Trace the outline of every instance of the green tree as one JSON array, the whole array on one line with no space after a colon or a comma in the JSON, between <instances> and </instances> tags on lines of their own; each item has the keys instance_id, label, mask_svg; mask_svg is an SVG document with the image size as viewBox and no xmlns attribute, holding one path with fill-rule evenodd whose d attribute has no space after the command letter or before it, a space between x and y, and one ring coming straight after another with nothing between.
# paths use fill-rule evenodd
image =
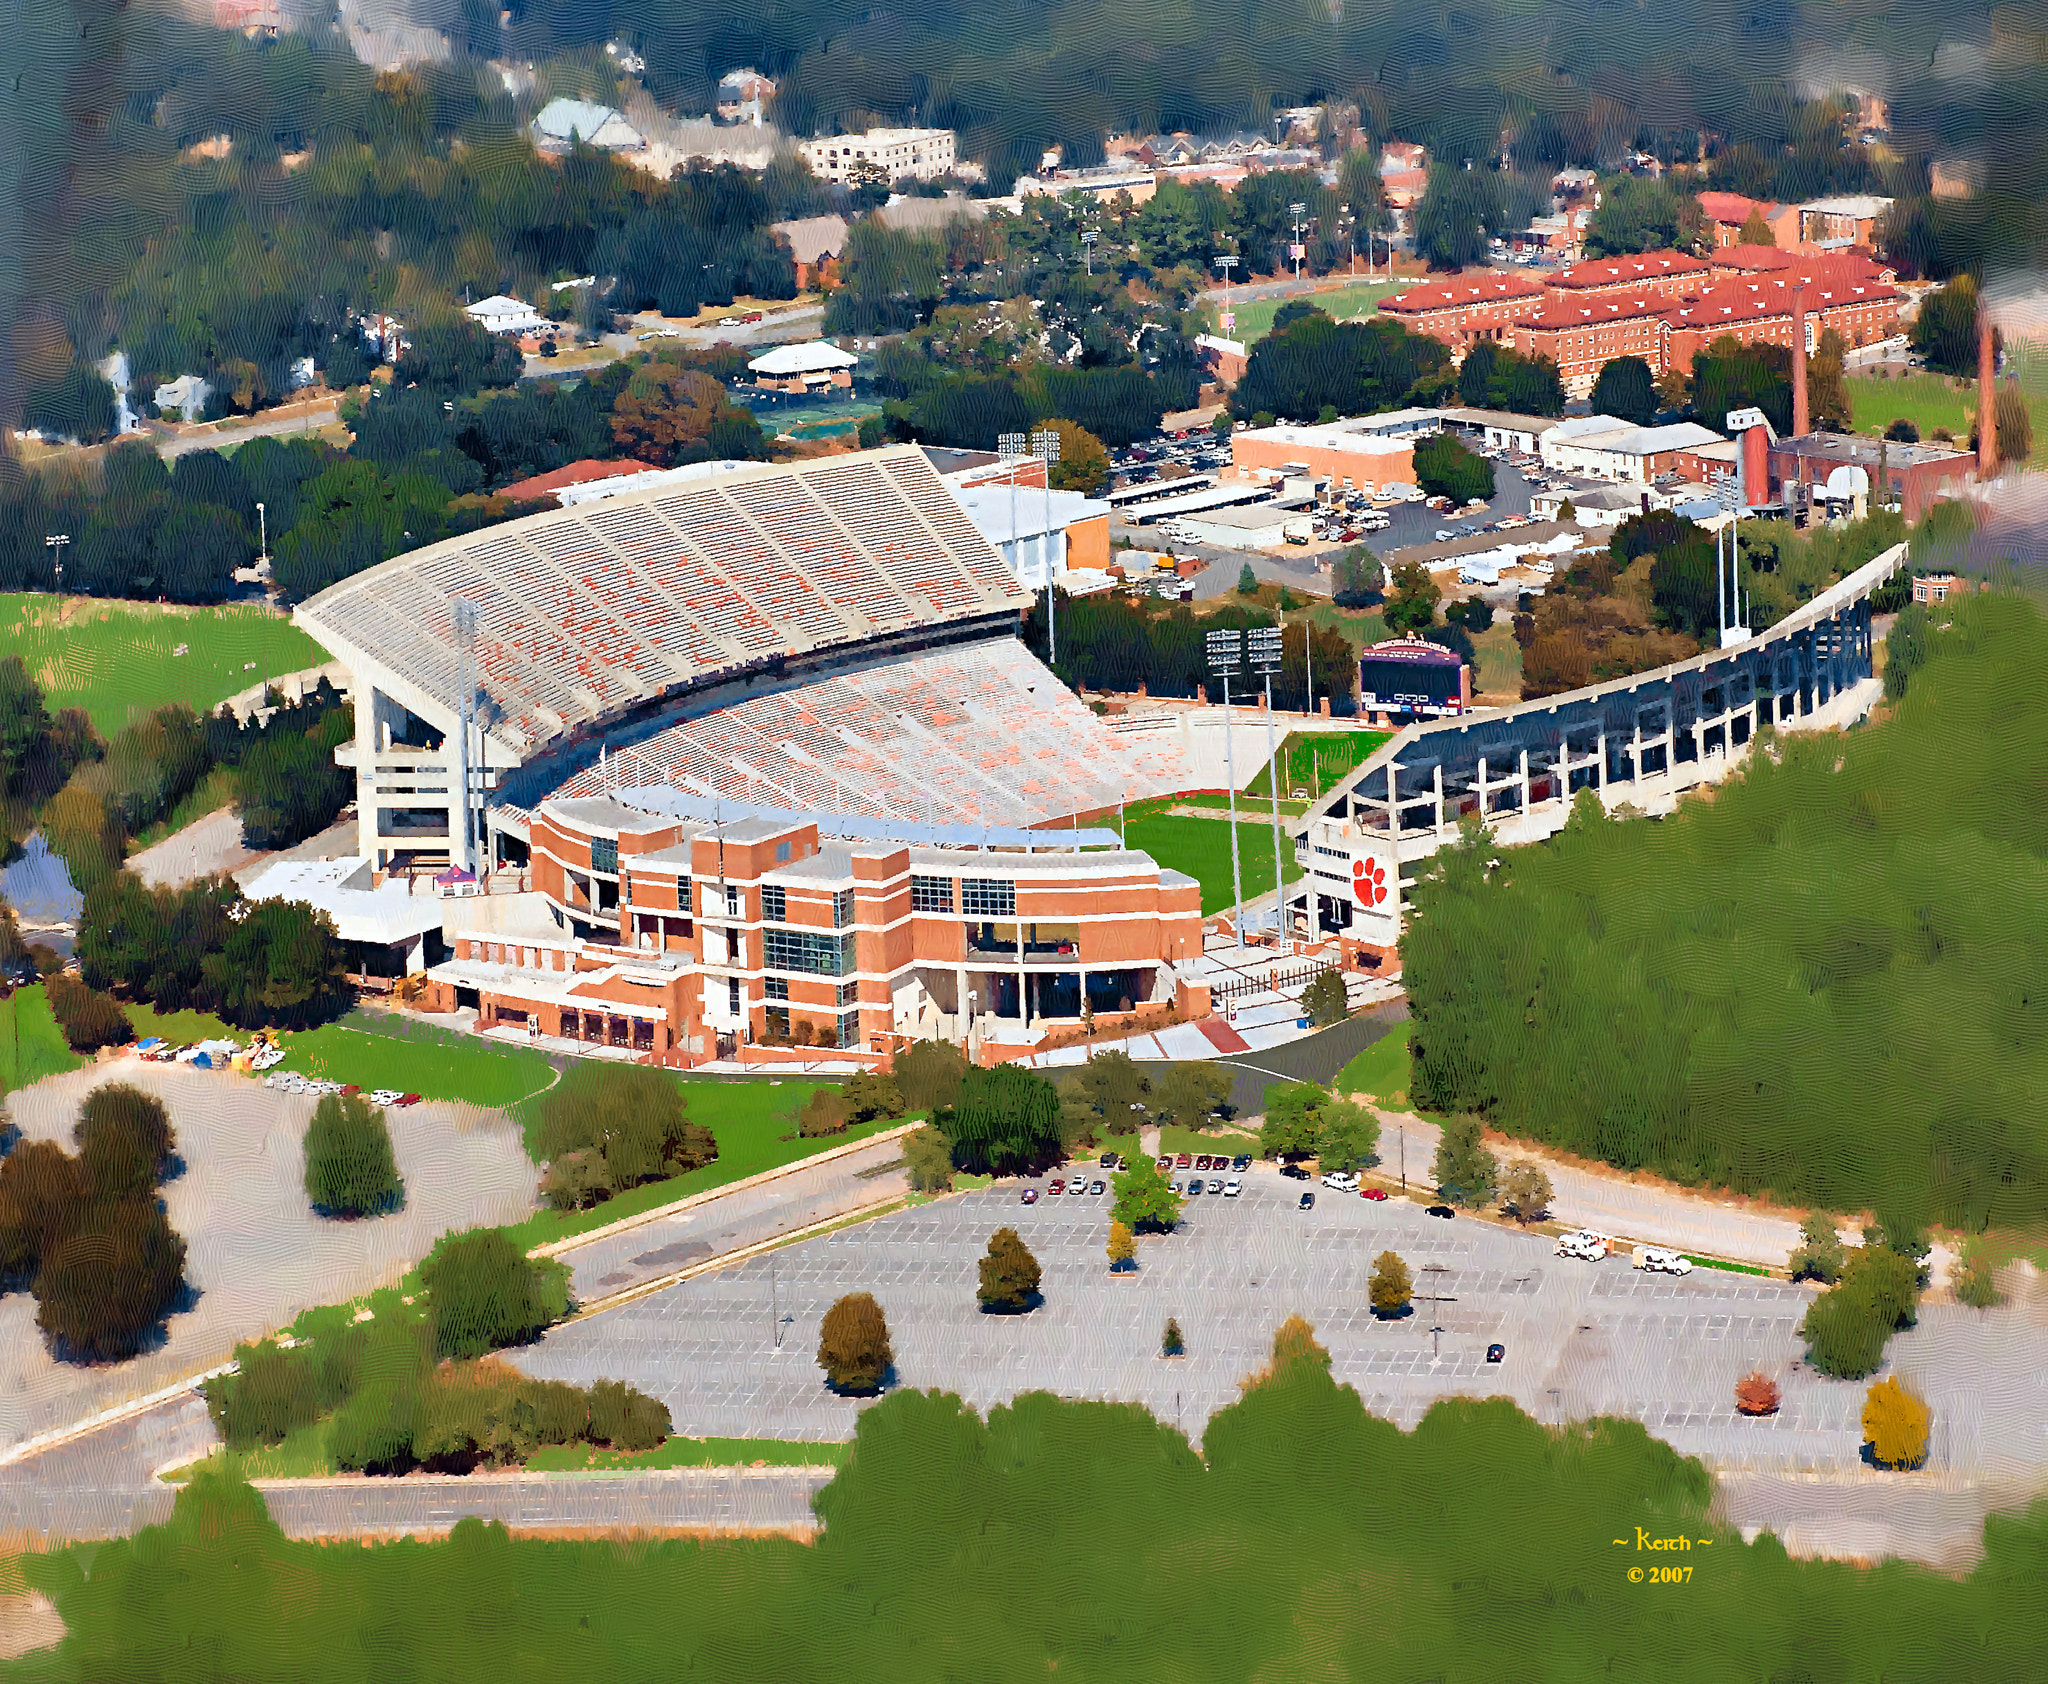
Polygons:
<instances>
[{"instance_id":1,"label":"green tree","mask_svg":"<svg viewBox=\"0 0 2048 1684\"><path fill-rule=\"evenodd\" d=\"M1738 244L1775 247L1776 239L1770 226L1763 216L1760 208L1752 208L1739 231Z\"/></svg>"},{"instance_id":2,"label":"green tree","mask_svg":"<svg viewBox=\"0 0 2048 1684\"><path fill-rule=\"evenodd\" d=\"M1501 1174L1499 1195L1502 1212L1513 1215L1523 1227L1547 1214L1553 1195L1553 1189L1547 1173L1536 1163L1527 1159L1516 1159L1507 1164Z\"/></svg>"},{"instance_id":3,"label":"green tree","mask_svg":"<svg viewBox=\"0 0 2048 1684\"><path fill-rule=\"evenodd\" d=\"M948 1042L935 1040L917 1042L894 1057L891 1073L903 1101L906 1112L921 1112L933 1116L954 1104L971 1065L959 1048Z\"/></svg>"},{"instance_id":4,"label":"green tree","mask_svg":"<svg viewBox=\"0 0 2048 1684\"><path fill-rule=\"evenodd\" d=\"M1448 1118L1442 1127L1432 1169L1439 1196L1455 1204L1477 1209L1492 1200L1499 1173L1495 1155L1483 1145L1481 1120L1476 1116L1468 1114Z\"/></svg>"},{"instance_id":5,"label":"green tree","mask_svg":"<svg viewBox=\"0 0 2048 1684\"><path fill-rule=\"evenodd\" d=\"M1412 1296L1412 1276L1403 1259L1389 1249L1381 1253L1375 1261L1369 1283L1369 1299L1372 1311L1377 1317L1388 1318L1400 1316L1409 1308Z\"/></svg>"},{"instance_id":6,"label":"green tree","mask_svg":"<svg viewBox=\"0 0 2048 1684\"><path fill-rule=\"evenodd\" d=\"M1268 1087L1264 1096L1265 1114L1260 1133L1260 1150L1263 1157L1296 1159L1314 1156L1319 1146L1322 1112L1332 1102L1328 1090L1312 1082L1276 1083Z\"/></svg>"},{"instance_id":7,"label":"green tree","mask_svg":"<svg viewBox=\"0 0 2048 1684\"><path fill-rule=\"evenodd\" d=\"M1632 355L1613 358L1604 363L1596 380L1590 401L1593 414L1607 415L1642 426L1650 425L1658 411L1658 397L1650 367L1644 359Z\"/></svg>"},{"instance_id":8,"label":"green tree","mask_svg":"<svg viewBox=\"0 0 2048 1684\"><path fill-rule=\"evenodd\" d=\"M1127 1135L1137 1131L1152 1092L1151 1083L1126 1052L1118 1049L1091 1052L1075 1078L1075 1088L1088 1113L1112 1134Z\"/></svg>"},{"instance_id":9,"label":"green tree","mask_svg":"<svg viewBox=\"0 0 2048 1684\"><path fill-rule=\"evenodd\" d=\"M1453 434L1442 432L1427 436L1414 447L1413 459L1417 485L1430 495L1447 497L1459 504L1492 498L1495 490L1494 465L1467 449Z\"/></svg>"},{"instance_id":10,"label":"green tree","mask_svg":"<svg viewBox=\"0 0 2048 1684\"><path fill-rule=\"evenodd\" d=\"M1036 1307L1042 1275L1039 1264L1014 1228L1006 1226L994 1231L979 1265L977 1297L983 1310L1001 1313L1018 1313Z\"/></svg>"},{"instance_id":11,"label":"green tree","mask_svg":"<svg viewBox=\"0 0 2048 1684\"><path fill-rule=\"evenodd\" d=\"M1398 564L1393 570L1393 591L1382 608L1382 616L1390 630L1398 634L1415 634L1428 627L1434 620L1441 591L1427 569L1418 561L1410 560Z\"/></svg>"},{"instance_id":12,"label":"green tree","mask_svg":"<svg viewBox=\"0 0 2048 1684\"><path fill-rule=\"evenodd\" d=\"M1378 606L1382 598L1381 586L1384 575L1380 558L1363 544L1350 547L1339 555L1332 565L1332 595L1337 607L1364 608Z\"/></svg>"},{"instance_id":13,"label":"green tree","mask_svg":"<svg viewBox=\"0 0 2048 1684\"><path fill-rule=\"evenodd\" d=\"M1162 1332L1161 1349L1162 1355L1170 1358L1183 1356L1185 1352L1184 1336L1176 1319L1169 1317Z\"/></svg>"},{"instance_id":14,"label":"green tree","mask_svg":"<svg viewBox=\"0 0 2048 1684\"><path fill-rule=\"evenodd\" d=\"M906 1109L900 1090L890 1077L861 1069L850 1076L840 1090L840 1096L845 1106L850 1124L859 1125L873 1121L903 1117Z\"/></svg>"},{"instance_id":15,"label":"green tree","mask_svg":"<svg viewBox=\"0 0 2048 1684\"><path fill-rule=\"evenodd\" d=\"M282 1443L291 1431L311 1424L320 1413L318 1374L310 1353L302 1348L284 1348L270 1338L236 1347L236 1373L207 1382L208 1411L227 1448L238 1452Z\"/></svg>"},{"instance_id":16,"label":"green tree","mask_svg":"<svg viewBox=\"0 0 2048 1684\"><path fill-rule=\"evenodd\" d=\"M817 1360L833 1390L850 1395L872 1395L880 1390L893 1364L893 1351L884 1313L876 1300L866 1292L843 1295L829 1309L823 1320Z\"/></svg>"},{"instance_id":17,"label":"green tree","mask_svg":"<svg viewBox=\"0 0 2048 1684\"><path fill-rule=\"evenodd\" d=\"M1808 359L1807 370L1810 424L1817 431L1848 432L1852 426L1853 410L1845 380L1846 339L1837 329L1829 328L1820 333L1816 354Z\"/></svg>"},{"instance_id":18,"label":"green tree","mask_svg":"<svg viewBox=\"0 0 2048 1684\"><path fill-rule=\"evenodd\" d=\"M164 1176L176 1149L176 1137L162 1100L128 1083L114 1083L96 1089L85 1098L74 1132L83 1187L90 1197L101 1199L135 1198L149 1194Z\"/></svg>"},{"instance_id":19,"label":"green tree","mask_svg":"<svg viewBox=\"0 0 2048 1684\"><path fill-rule=\"evenodd\" d=\"M2031 456L2032 442L2031 410L2025 394L2011 383L2000 383L1995 389L1994 399L1995 445L1999 464L2026 463ZM1979 427L1973 413L1973 421L1967 445L1973 451L1978 448Z\"/></svg>"},{"instance_id":20,"label":"green tree","mask_svg":"<svg viewBox=\"0 0 2048 1684\"><path fill-rule=\"evenodd\" d=\"M1703 238L1704 218L1697 196L1667 179L1622 174L1600 183L1599 202L1588 219L1584 251L1589 258L1665 250L1697 251ZM1596 406L1595 413L1621 413Z\"/></svg>"},{"instance_id":21,"label":"green tree","mask_svg":"<svg viewBox=\"0 0 2048 1684\"><path fill-rule=\"evenodd\" d=\"M936 1121L954 1143L956 1163L974 1173L1028 1173L1063 1156L1058 1089L1048 1079L1007 1063L990 1070L968 1069L956 1102Z\"/></svg>"},{"instance_id":22,"label":"green tree","mask_svg":"<svg viewBox=\"0 0 2048 1684\"><path fill-rule=\"evenodd\" d=\"M1722 431L1727 413L1746 406L1760 408L1780 435L1790 434L1792 421L1791 354L1786 347L1761 343L1747 344L1723 334L1695 355L1690 384L1690 407L1701 422Z\"/></svg>"},{"instance_id":23,"label":"green tree","mask_svg":"<svg viewBox=\"0 0 2048 1684\"><path fill-rule=\"evenodd\" d=\"M304 1183L310 1204L324 1215L356 1219L397 1209L403 1204L404 1193L384 1112L358 1095L322 1095L306 1132Z\"/></svg>"},{"instance_id":24,"label":"green tree","mask_svg":"<svg viewBox=\"0 0 2048 1684\"><path fill-rule=\"evenodd\" d=\"M183 1291L186 1244L171 1228L159 1201L151 1198L98 1202L82 1209L76 1221L43 1258L36 1280L37 1324L61 1354L73 1360L103 1362L124 1360L141 1352Z\"/></svg>"},{"instance_id":25,"label":"green tree","mask_svg":"<svg viewBox=\"0 0 2048 1684\"><path fill-rule=\"evenodd\" d=\"M494 335L467 317L413 327L408 345L396 366L397 385L416 385L437 395L470 397L486 387L506 387L517 383L524 369L523 357L516 342L508 337Z\"/></svg>"},{"instance_id":26,"label":"green tree","mask_svg":"<svg viewBox=\"0 0 2048 1684\"><path fill-rule=\"evenodd\" d=\"M1251 565L1248 561L1241 565L1236 588L1240 595L1255 596L1259 587L1257 578Z\"/></svg>"},{"instance_id":27,"label":"green tree","mask_svg":"<svg viewBox=\"0 0 2048 1684\"><path fill-rule=\"evenodd\" d=\"M1839 1283L1821 1294L1809 1307L1799 1329L1808 1346L1808 1361L1821 1372L1845 1380L1866 1377L1880 1367L1889 1338L1896 1329L1913 1324L1919 1281L1914 1261L1886 1247L1866 1245L1851 1252Z\"/></svg>"},{"instance_id":28,"label":"green tree","mask_svg":"<svg viewBox=\"0 0 2048 1684\"><path fill-rule=\"evenodd\" d=\"M529 1342L568 1309L569 1271L554 1259L529 1259L503 1229L479 1228L443 1235L419 1270L432 1307L437 1349L444 1358L474 1358L501 1347Z\"/></svg>"},{"instance_id":29,"label":"green tree","mask_svg":"<svg viewBox=\"0 0 2048 1684\"><path fill-rule=\"evenodd\" d=\"M951 1189L954 1171L951 1143L939 1129L927 1124L905 1137L903 1151L908 1178L916 1191L930 1194Z\"/></svg>"},{"instance_id":30,"label":"green tree","mask_svg":"<svg viewBox=\"0 0 2048 1684\"><path fill-rule=\"evenodd\" d=\"M1125 1166L1112 1177L1112 1218L1135 1232L1170 1232L1179 1222L1182 1202L1154 1160L1139 1152L1125 1154Z\"/></svg>"},{"instance_id":31,"label":"green tree","mask_svg":"<svg viewBox=\"0 0 2048 1684\"><path fill-rule=\"evenodd\" d=\"M133 1027L118 1000L109 994L93 990L76 977L62 971L51 975L46 984L46 997L67 1045L75 1052L89 1052L103 1046L123 1045L134 1039Z\"/></svg>"},{"instance_id":32,"label":"green tree","mask_svg":"<svg viewBox=\"0 0 2048 1684\"><path fill-rule=\"evenodd\" d=\"M236 803L248 847L270 850L291 847L329 827L356 790L353 772L335 763L334 749L344 737L318 730L310 734L266 738L248 751L235 773Z\"/></svg>"},{"instance_id":33,"label":"green tree","mask_svg":"<svg viewBox=\"0 0 2048 1684\"><path fill-rule=\"evenodd\" d=\"M1452 271L1483 264L1488 254L1486 224L1493 202L1490 182L1484 172L1460 170L1446 163L1430 165L1425 191L1414 212L1414 248L1417 256L1435 270Z\"/></svg>"},{"instance_id":34,"label":"green tree","mask_svg":"<svg viewBox=\"0 0 2048 1684\"><path fill-rule=\"evenodd\" d=\"M1793 1280L1815 1279L1830 1286L1840 1279L1846 1258L1846 1249L1838 1234L1834 1218L1826 1212L1814 1212L1801 1222L1800 1243L1791 1253L1790 1266Z\"/></svg>"},{"instance_id":35,"label":"green tree","mask_svg":"<svg viewBox=\"0 0 2048 1684\"><path fill-rule=\"evenodd\" d=\"M1171 1063L1156 1084L1151 1101L1152 1112L1159 1120L1197 1129L1210 1127L1226 1108L1235 1082L1229 1071L1213 1061L1195 1060Z\"/></svg>"},{"instance_id":36,"label":"green tree","mask_svg":"<svg viewBox=\"0 0 2048 1684\"><path fill-rule=\"evenodd\" d=\"M1325 966L1311 982L1302 997L1302 1006L1314 1026L1323 1027L1343 1021L1349 1014L1344 980L1341 972L1336 966Z\"/></svg>"},{"instance_id":37,"label":"green tree","mask_svg":"<svg viewBox=\"0 0 2048 1684\"><path fill-rule=\"evenodd\" d=\"M351 999L343 950L330 915L303 902L270 900L243 904L243 914L231 923L221 950L202 960L202 974L219 1015L239 1027L309 1027L339 1015Z\"/></svg>"},{"instance_id":38,"label":"green tree","mask_svg":"<svg viewBox=\"0 0 2048 1684\"><path fill-rule=\"evenodd\" d=\"M1353 1102L1333 1097L1321 1110L1317 1149L1318 1160L1324 1169L1354 1172L1377 1161L1380 1124L1378 1117L1368 1108Z\"/></svg>"},{"instance_id":39,"label":"green tree","mask_svg":"<svg viewBox=\"0 0 2048 1684\"><path fill-rule=\"evenodd\" d=\"M849 1110L838 1089L822 1088L810 1093L799 1111L799 1135L805 1139L843 1134L849 1125Z\"/></svg>"},{"instance_id":40,"label":"green tree","mask_svg":"<svg viewBox=\"0 0 2048 1684\"><path fill-rule=\"evenodd\" d=\"M1908 334L1913 349L1925 358L1928 367L1937 372L1966 377L1975 376L1978 360L1978 289L1975 277L1964 272L1929 294L1923 301Z\"/></svg>"}]
</instances>

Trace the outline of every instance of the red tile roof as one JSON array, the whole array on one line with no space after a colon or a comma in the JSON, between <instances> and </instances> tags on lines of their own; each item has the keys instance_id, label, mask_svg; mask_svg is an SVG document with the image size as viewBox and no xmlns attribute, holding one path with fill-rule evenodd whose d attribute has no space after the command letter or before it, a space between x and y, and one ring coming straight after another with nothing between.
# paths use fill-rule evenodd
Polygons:
<instances>
[{"instance_id":1,"label":"red tile roof","mask_svg":"<svg viewBox=\"0 0 2048 1684\"><path fill-rule=\"evenodd\" d=\"M1401 313L1433 310L1485 302L1542 297L1544 287L1525 277L1491 271L1478 271L1416 286L1382 302L1380 311Z\"/></svg>"},{"instance_id":2,"label":"red tile roof","mask_svg":"<svg viewBox=\"0 0 2048 1684\"><path fill-rule=\"evenodd\" d=\"M1675 251L1659 251L1650 253L1598 259L1571 266L1549 279L1548 286L1554 290L1573 290L1603 287L1677 275L1705 274L1709 266L1704 262Z\"/></svg>"},{"instance_id":3,"label":"red tile roof","mask_svg":"<svg viewBox=\"0 0 2048 1684\"><path fill-rule=\"evenodd\" d=\"M651 471L655 465L635 460L609 460L585 459L504 487L500 494L515 501L539 500L567 487L608 478Z\"/></svg>"},{"instance_id":4,"label":"red tile roof","mask_svg":"<svg viewBox=\"0 0 2048 1684\"><path fill-rule=\"evenodd\" d=\"M1708 219L1716 223L1738 226L1746 221L1752 210L1761 211L1767 220L1785 208L1771 201L1756 201L1739 194L1709 190L1698 195L1703 212Z\"/></svg>"},{"instance_id":5,"label":"red tile roof","mask_svg":"<svg viewBox=\"0 0 2048 1684\"><path fill-rule=\"evenodd\" d=\"M1518 324L1525 327L1565 330L1614 321L1657 316L1671 306L1671 300L1644 292L1619 292L1586 296L1552 295L1540 312Z\"/></svg>"}]
</instances>

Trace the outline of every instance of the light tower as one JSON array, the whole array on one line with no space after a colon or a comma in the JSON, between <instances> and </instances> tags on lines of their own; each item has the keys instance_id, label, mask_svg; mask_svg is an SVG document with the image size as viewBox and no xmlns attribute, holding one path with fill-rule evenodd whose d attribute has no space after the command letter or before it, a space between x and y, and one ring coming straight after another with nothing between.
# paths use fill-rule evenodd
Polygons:
<instances>
[{"instance_id":1,"label":"light tower","mask_svg":"<svg viewBox=\"0 0 2048 1684\"><path fill-rule=\"evenodd\" d=\"M1244 944L1242 925L1242 887L1235 805L1234 753L1232 743L1233 729L1229 687L1230 676L1242 659L1244 636L1242 631L1234 628L1209 632L1205 641L1208 668L1220 677L1223 686L1226 760L1226 774L1233 880L1233 923L1237 946L1241 949Z\"/></svg>"},{"instance_id":2,"label":"light tower","mask_svg":"<svg viewBox=\"0 0 2048 1684\"><path fill-rule=\"evenodd\" d=\"M1284 929L1282 912L1283 896L1282 846L1277 794L1280 771L1274 739L1272 678L1281 663L1282 632L1276 612L1276 625L1269 628L1253 628L1247 634L1248 652L1252 669L1263 677L1267 737L1275 880L1275 926L1276 944Z\"/></svg>"},{"instance_id":3,"label":"light tower","mask_svg":"<svg viewBox=\"0 0 2048 1684\"><path fill-rule=\"evenodd\" d=\"M1057 657L1054 588L1055 565L1052 548L1051 481L1052 465L1060 459L1060 437L1056 430L1046 426L1032 434L1033 453L1043 462L1045 475L1044 497L1045 507L1045 528L1041 538L1041 551L1045 558L1047 575L1048 662L1055 666Z\"/></svg>"}]
</instances>

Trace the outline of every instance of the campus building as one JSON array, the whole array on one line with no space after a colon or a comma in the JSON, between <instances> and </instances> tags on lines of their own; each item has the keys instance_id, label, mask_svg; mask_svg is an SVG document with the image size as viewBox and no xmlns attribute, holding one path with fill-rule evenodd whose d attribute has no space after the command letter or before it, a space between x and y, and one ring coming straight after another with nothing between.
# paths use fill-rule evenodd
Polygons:
<instances>
[{"instance_id":1,"label":"campus building","mask_svg":"<svg viewBox=\"0 0 2048 1684\"><path fill-rule=\"evenodd\" d=\"M336 756L355 770L365 886L432 877L445 889L444 960L428 969L436 1005L474 1007L496 1030L563 1037L684 1063L771 1054L783 1010L879 1059L887 1035L943 1032L985 1048L1021 1042L1047 1017L1172 997L1174 961L1200 952L1196 888L1085 819L1185 784L1176 748L1115 736L1016 640L1025 591L915 446L797 464L670 470L655 487L533 515L406 554L330 587L295 616L349 671L358 733ZM927 928L906 908L912 878L951 878L954 910ZM828 963L803 931L854 941Z\"/></svg>"},{"instance_id":2,"label":"campus building","mask_svg":"<svg viewBox=\"0 0 2048 1684\"><path fill-rule=\"evenodd\" d=\"M836 184L857 183L863 174L872 171L885 183L908 177L922 181L941 179L955 170L956 150L954 131L939 129L881 128L858 134L843 134L798 142L797 152L820 180Z\"/></svg>"}]
</instances>

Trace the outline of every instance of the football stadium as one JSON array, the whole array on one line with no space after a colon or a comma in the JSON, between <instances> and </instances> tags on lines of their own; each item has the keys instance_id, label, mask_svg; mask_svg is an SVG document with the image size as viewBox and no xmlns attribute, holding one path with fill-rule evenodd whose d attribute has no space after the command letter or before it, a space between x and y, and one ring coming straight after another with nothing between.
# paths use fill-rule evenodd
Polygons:
<instances>
[{"instance_id":1,"label":"football stadium","mask_svg":"<svg viewBox=\"0 0 2048 1684\"><path fill-rule=\"evenodd\" d=\"M361 870L380 886L428 875L458 891L428 975L436 1004L476 1009L487 1026L684 1064L803 1047L882 1057L902 1038L937 1034L985 1049L1035 1040L1034 1025L1174 1000L1174 961L1201 954L1199 887L1085 820L1185 784L1176 750L1115 736L1016 640L1027 597L918 448L906 447L790 465L762 466L535 515L406 554L344 581L300 606L295 619L350 670L358 734L336 753L357 775Z\"/></svg>"}]
</instances>

